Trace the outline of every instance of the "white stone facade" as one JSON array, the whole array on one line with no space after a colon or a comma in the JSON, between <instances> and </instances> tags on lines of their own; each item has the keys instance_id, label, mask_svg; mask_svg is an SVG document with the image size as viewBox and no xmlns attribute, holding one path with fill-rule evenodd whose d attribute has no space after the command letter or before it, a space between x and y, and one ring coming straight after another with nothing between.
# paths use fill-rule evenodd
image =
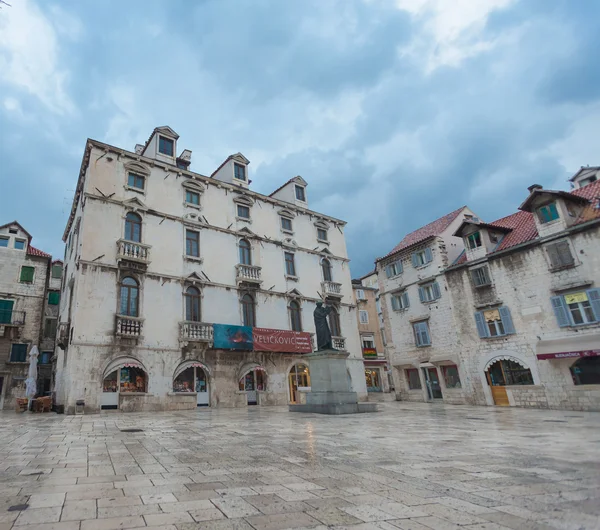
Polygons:
<instances>
[{"instance_id":1,"label":"white stone facade","mask_svg":"<svg viewBox=\"0 0 600 530\"><path fill-rule=\"evenodd\" d=\"M239 379L256 366L267 379L257 394L259 404L287 404L290 397L288 376L291 368L302 359L302 355L213 350L211 323L242 325L244 320L241 298L248 293L254 301L255 327L292 330L290 302L298 303L302 332L314 332L313 311L321 296L337 307L342 335L333 340L350 352L350 376L354 389L364 401L367 397L359 338L344 234L345 222L308 210L306 182L296 176L271 196L261 195L248 189L248 160L239 153L228 158L210 177L188 171L174 155L178 136L169 128L157 128L138 154L93 141L87 144L71 217L64 234L67 245L61 314L62 352L57 365L57 392L68 413L74 411L77 400L84 400L87 411L99 411L103 397L103 380L108 371L128 363L137 365L148 375L146 392L118 393L118 407L124 410L158 410L196 407L196 395L173 393L173 379L184 363L194 363L205 373L210 406L247 406L247 394L238 387ZM138 317L122 318L122 282L129 277L139 284ZM200 318L186 324L186 291L191 285L200 291ZM131 243L131 224L126 226L128 213L134 213L142 221L140 242ZM161 135L173 142L171 157L155 152ZM251 246L251 264L241 265L241 244ZM288 188L295 198L298 184L304 189L303 200L283 201ZM331 265L329 281L324 276L323 259ZM131 179L130 174L143 178L143 185Z\"/></svg>"}]
</instances>

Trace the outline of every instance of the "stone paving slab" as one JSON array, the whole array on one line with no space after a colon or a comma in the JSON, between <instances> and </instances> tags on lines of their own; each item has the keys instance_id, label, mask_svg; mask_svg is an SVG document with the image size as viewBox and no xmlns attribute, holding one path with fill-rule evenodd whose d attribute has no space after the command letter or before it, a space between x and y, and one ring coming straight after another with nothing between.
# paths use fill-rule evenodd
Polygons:
<instances>
[{"instance_id":1,"label":"stone paving slab","mask_svg":"<svg viewBox=\"0 0 600 530\"><path fill-rule=\"evenodd\" d=\"M123 414L115 412L86 416L32 415L1 412L0 420L0 530L107 530L149 528L156 530L282 530L286 529L381 530L600 530L600 414L551 411L382 402L379 414L335 417L289 413L284 407ZM142 430L136 434L121 431L132 427Z\"/></svg>"}]
</instances>

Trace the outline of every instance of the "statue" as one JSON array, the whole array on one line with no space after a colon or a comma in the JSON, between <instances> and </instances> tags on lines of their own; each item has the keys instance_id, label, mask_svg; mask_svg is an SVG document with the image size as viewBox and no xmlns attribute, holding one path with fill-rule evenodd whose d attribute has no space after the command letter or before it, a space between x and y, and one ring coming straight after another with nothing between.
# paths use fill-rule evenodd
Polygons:
<instances>
[{"instance_id":1,"label":"statue","mask_svg":"<svg viewBox=\"0 0 600 530\"><path fill-rule=\"evenodd\" d=\"M314 311L314 318L317 342L317 351L326 350L333 350L331 334L327 318L333 308L330 306L323 306L323 302L320 301L316 303L316 307Z\"/></svg>"}]
</instances>

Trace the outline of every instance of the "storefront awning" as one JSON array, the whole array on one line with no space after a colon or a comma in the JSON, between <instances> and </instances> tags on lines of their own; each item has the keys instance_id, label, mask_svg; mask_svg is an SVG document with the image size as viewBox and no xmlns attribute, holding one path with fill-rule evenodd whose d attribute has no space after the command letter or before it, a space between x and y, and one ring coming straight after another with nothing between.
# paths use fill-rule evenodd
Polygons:
<instances>
[{"instance_id":1,"label":"storefront awning","mask_svg":"<svg viewBox=\"0 0 600 530\"><path fill-rule=\"evenodd\" d=\"M553 340L539 341L536 346L536 355L539 360L585 357L592 356L600 356L600 334L586 335Z\"/></svg>"},{"instance_id":2,"label":"storefront awning","mask_svg":"<svg viewBox=\"0 0 600 530\"><path fill-rule=\"evenodd\" d=\"M454 354L439 354L431 357L429 360L430 363L451 362L457 365L458 365L458 356Z\"/></svg>"},{"instance_id":3,"label":"storefront awning","mask_svg":"<svg viewBox=\"0 0 600 530\"><path fill-rule=\"evenodd\" d=\"M386 365L388 360L384 359L374 359L364 358L363 361L365 365L365 366L374 365Z\"/></svg>"},{"instance_id":4,"label":"storefront awning","mask_svg":"<svg viewBox=\"0 0 600 530\"><path fill-rule=\"evenodd\" d=\"M417 366L419 361L415 359L408 357L394 357L391 362L392 365L397 367L408 366L414 367Z\"/></svg>"}]
</instances>

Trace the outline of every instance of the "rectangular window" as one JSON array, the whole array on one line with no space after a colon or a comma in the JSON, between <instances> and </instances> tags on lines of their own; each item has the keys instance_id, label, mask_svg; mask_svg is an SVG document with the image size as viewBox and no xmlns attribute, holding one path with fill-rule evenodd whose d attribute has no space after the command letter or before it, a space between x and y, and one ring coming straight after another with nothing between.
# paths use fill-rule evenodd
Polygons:
<instances>
[{"instance_id":1,"label":"rectangular window","mask_svg":"<svg viewBox=\"0 0 600 530\"><path fill-rule=\"evenodd\" d=\"M446 366L442 366L442 373L444 378L445 384L447 388L461 388L461 384L458 369L456 365L450 365Z\"/></svg>"},{"instance_id":2,"label":"rectangular window","mask_svg":"<svg viewBox=\"0 0 600 530\"><path fill-rule=\"evenodd\" d=\"M328 241L328 234L326 229L318 228L317 231L317 236L318 240L323 241Z\"/></svg>"},{"instance_id":3,"label":"rectangular window","mask_svg":"<svg viewBox=\"0 0 600 530\"><path fill-rule=\"evenodd\" d=\"M60 301L60 293L57 291L52 291L48 293L48 304L51 305L59 305Z\"/></svg>"},{"instance_id":4,"label":"rectangular window","mask_svg":"<svg viewBox=\"0 0 600 530\"><path fill-rule=\"evenodd\" d=\"M474 249L482 246L482 245L480 233L479 231L472 234L468 235L467 240L469 249Z\"/></svg>"},{"instance_id":5,"label":"rectangular window","mask_svg":"<svg viewBox=\"0 0 600 530\"><path fill-rule=\"evenodd\" d=\"M405 371L409 389L412 390L421 390L421 383L418 369L415 368L411 369L406 369Z\"/></svg>"},{"instance_id":6,"label":"rectangular window","mask_svg":"<svg viewBox=\"0 0 600 530\"><path fill-rule=\"evenodd\" d=\"M433 283L426 284L419 287L419 291L420 301L424 303L433 301L441 297L441 293L438 282L431 282Z\"/></svg>"},{"instance_id":7,"label":"rectangular window","mask_svg":"<svg viewBox=\"0 0 600 530\"><path fill-rule=\"evenodd\" d=\"M234 163L234 178L239 180L246 181L246 167L240 164Z\"/></svg>"},{"instance_id":8,"label":"rectangular window","mask_svg":"<svg viewBox=\"0 0 600 530\"><path fill-rule=\"evenodd\" d=\"M475 319L478 333L481 338L489 338L498 337L515 333L515 329L513 324L511 315L508 307L503 306L498 308L477 312L475 314Z\"/></svg>"},{"instance_id":9,"label":"rectangular window","mask_svg":"<svg viewBox=\"0 0 600 530\"><path fill-rule=\"evenodd\" d=\"M407 292L402 292L404 293L400 293L392 295L392 309L398 311L406 309L409 307L409 298Z\"/></svg>"},{"instance_id":10,"label":"rectangular window","mask_svg":"<svg viewBox=\"0 0 600 530\"><path fill-rule=\"evenodd\" d=\"M286 274L290 276L296 276L295 264L294 259L294 253L284 252L285 260Z\"/></svg>"},{"instance_id":11,"label":"rectangular window","mask_svg":"<svg viewBox=\"0 0 600 530\"><path fill-rule=\"evenodd\" d=\"M292 231L292 222L289 218L283 217L281 217L281 228L284 230L288 231Z\"/></svg>"},{"instance_id":12,"label":"rectangular window","mask_svg":"<svg viewBox=\"0 0 600 530\"><path fill-rule=\"evenodd\" d=\"M11 347L10 362L20 362L24 363L27 362L27 352L28 344L12 344Z\"/></svg>"},{"instance_id":13,"label":"rectangular window","mask_svg":"<svg viewBox=\"0 0 600 530\"><path fill-rule=\"evenodd\" d=\"M190 230L186 230L186 256L199 257L199 232L194 231Z\"/></svg>"},{"instance_id":14,"label":"rectangular window","mask_svg":"<svg viewBox=\"0 0 600 530\"><path fill-rule=\"evenodd\" d=\"M8 247L9 239L8 237L0 237L0 247Z\"/></svg>"},{"instance_id":15,"label":"rectangular window","mask_svg":"<svg viewBox=\"0 0 600 530\"><path fill-rule=\"evenodd\" d=\"M472 280L475 286L475 287L479 287L486 286L491 284L488 267L484 266L473 270L471 270L471 274Z\"/></svg>"},{"instance_id":16,"label":"rectangular window","mask_svg":"<svg viewBox=\"0 0 600 530\"><path fill-rule=\"evenodd\" d=\"M20 282L25 283L33 283L34 279L34 274L35 270L34 267L26 266L22 266L20 276Z\"/></svg>"},{"instance_id":17,"label":"rectangular window","mask_svg":"<svg viewBox=\"0 0 600 530\"><path fill-rule=\"evenodd\" d=\"M584 291L563 295L573 325L589 324L597 321L596 315L594 313L588 292Z\"/></svg>"},{"instance_id":18,"label":"rectangular window","mask_svg":"<svg viewBox=\"0 0 600 530\"><path fill-rule=\"evenodd\" d=\"M159 136L159 153L169 156L174 156L174 140L161 136Z\"/></svg>"},{"instance_id":19,"label":"rectangular window","mask_svg":"<svg viewBox=\"0 0 600 530\"><path fill-rule=\"evenodd\" d=\"M368 324L369 322L368 312L365 310L360 310L359 313L359 320L361 324Z\"/></svg>"},{"instance_id":20,"label":"rectangular window","mask_svg":"<svg viewBox=\"0 0 600 530\"><path fill-rule=\"evenodd\" d=\"M45 351L40 354L39 359L39 364L50 364L52 359L53 353L52 351Z\"/></svg>"},{"instance_id":21,"label":"rectangular window","mask_svg":"<svg viewBox=\"0 0 600 530\"><path fill-rule=\"evenodd\" d=\"M549 257L551 269L558 269L574 265L574 258L571 252L569 243L565 240L545 246Z\"/></svg>"},{"instance_id":22,"label":"rectangular window","mask_svg":"<svg viewBox=\"0 0 600 530\"><path fill-rule=\"evenodd\" d=\"M54 318L47 318L44 322L44 337L47 338L53 338L56 336L57 324L58 320Z\"/></svg>"},{"instance_id":23,"label":"rectangular window","mask_svg":"<svg viewBox=\"0 0 600 530\"><path fill-rule=\"evenodd\" d=\"M431 340L427 321L413 323L413 329L415 337L415 343L417 347L430 346L431 344Z\"/></svg>"},{"instance_id":24,"label":"rectangular window","mask_svg":"<svg viewBox=\"0 0 600 530\"><path fill-rule=\"evenodd\" d=\"M421 251L414 252L411 257L413 267L417 268L423 266L432 261L432 252L430 248L427 248Z\"/></svg>"},{"instance_id":25,"label":"rectangular window","mask_svg":"<svg viewBox=\"0 0 600 530\"><path fill-rule=\"evenodd\" d=\"M356 291L356 296L357 300L363 300L365 299L364 290L358 289Z\"/></svg>"},{"instance_id":26,"label":"rectangular window","mask_svg":"<svg viewBox=\"0 0 600 530\"><path fill-rule=\"evenodd\" d=\"M237 204L237 216L240 218L245 219L249 219L250 217L250 208L247 206Z\"/></svg>"},{"instance_id":27,"label":"rectangular window","mask_svg":"<svg viewBox=\"0 0 600 530\"><path fill-rule=\"evenodd\" d=\"M186 203L188 204L199 205L200 199L200 193L187 190L186 191Z\"/></svg>"},{"instance_id":28,"label":"rectangular window","mask_svg":"<svg viewBox=\"0 0 600 530\"><path fill-rule=\"evenodd\" d=\"M128 173L128 186L139 189L143 190L145 186L145 177L132 173Z\"/></svg>"},{"instance_id":29,"label":"rectangular window","mask_svg":"<svg viewBox=\"0 0 600 530\"><path fill-rule=\"evenodd\" d=\"M52 278L59 279L62 277L63 267L60 265L53 265L52 268L51 274Z\"/></svg>"},{"instance_id":30,"label":"rectangular window","mask_svg":"<svg viewBox=\"0 0 600 530\"><path fill-rule=\"evenodd\" d=\"M385 271L386 269L386 275L389 279L390 278L399 274L403 272L403 268L402 263L401 261L396 261L386 265Z\"/></svg>"},{"instance_id":31,"label":"rectangular window","mask_svg":"<svg viewBox=\"0 0 600 530\"><path fill-rule=\"evenodd\" d=\"M370 336L366 336L362 338L362 344L364 349L375 349L374 337Z\"/></svg>"},{"instance_id":32,"label":"rectangular window","mask_svg":"<svg viewBox=\"0 0 600 530\"><path fill-rule=\"evenodd\" d=\"M15 239L14 244L14 248L18 250L23 250L25 247L25 240L19 240Z\"/></svg>"},{"instance_id":33,"label":"rectangular window","mask_svg":"<svg viewBox=\"0 0 600 530\"><path fill-rule=\"evenodd\" d=\"M541 207L537 209L538 218L541 224L543 224L559 219L559 215L555 201L549 204Z\"/></svg>"},{"instance_id":34,"label":"rectangular window","mask_svg":"<svg viewBox=\"0 0 600 530\"><path fill-rule=\"evenodd\" d=\"M306 200L305 195L305 191L304 187L296 185L295 188L295 192L296 198L297 200L305 202Z\"/></svg>"}]
</instances>

